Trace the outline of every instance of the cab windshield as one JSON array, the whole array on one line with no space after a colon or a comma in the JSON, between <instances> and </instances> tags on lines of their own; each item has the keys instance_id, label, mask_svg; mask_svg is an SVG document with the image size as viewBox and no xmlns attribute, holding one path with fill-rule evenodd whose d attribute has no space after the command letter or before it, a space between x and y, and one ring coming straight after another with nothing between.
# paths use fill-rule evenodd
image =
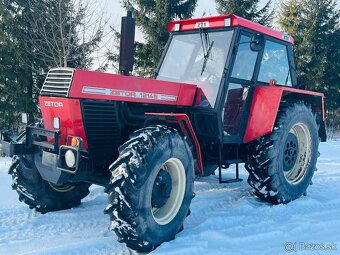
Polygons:
<instances>
[{"instance_id":1,"label":"cab windshield","mask_svg":"<svg viewBox=\"0 0 340 255\"><path fill-rule=\"evenodd\" d=\"M172 39L156 79L168 81L188 83L193 83L202 89L210 105L214 107L224 69L231 42L233 31L205 32L200 31L193 34L181 34L173 35Z\"/></svg>"}]
</instances>

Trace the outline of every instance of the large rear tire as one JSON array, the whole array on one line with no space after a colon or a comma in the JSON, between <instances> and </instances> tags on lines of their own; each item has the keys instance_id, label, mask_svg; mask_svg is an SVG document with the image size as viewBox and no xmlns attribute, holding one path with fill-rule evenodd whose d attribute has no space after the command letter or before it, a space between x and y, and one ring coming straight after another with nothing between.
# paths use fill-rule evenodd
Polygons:
<instances>
[{"instance_id":1,"label":"large rear tire","mask_svg":"<svg viewBox=\"0 0 340 255\"><path fill-rule=\"evenodd\" d=\"M180 136L176 130L161 126L144 128L131 134L131 139L119 148L120 157L109 167L112 173L111 181L106 190L108 197L108 205L105 211L110 216L111 222L110 229L115 231L120 242L125 242L128 247L141 252L150 252L162 243L173 239L181 229L184 221L189 212L189 208L193 195L194 167L192 154L186 141Z\"/></svg>"},{"instance_id":2,"label":"large rear tire","mask_svg":"<svg viewBox=\"0 0 340 255\"><path fill-rule=\"evenodd\" d=\"M11 175L13 180L12 189L17 191L19 195L19 200L27 204L30 208L42 213L67 209L77 206L81 203L81 199L85 197L89 194L89 188L90 184L83 183L60 185L55 185L42 179L34 163L33 155L25 155L18 157L19 156L14 157L8 173Z\"/></svg>"},{"instance_id":3,"label":"large rear tire","mask_svg":"<svg viewBox=\"0 0 340 255\"><path fill-rule=\"evenodd\" d=\"M252 142L248 146L249 158L245 166L249 173L248 183L254 190L255 195L264 200L274 204L287 203L298 198L305 193L310 183L315 170L318 154L318 146L319 142L317 126L315 119L310 109L302 103L286 103L280 107L273 132Z\"/></svg>"}]
</instances>

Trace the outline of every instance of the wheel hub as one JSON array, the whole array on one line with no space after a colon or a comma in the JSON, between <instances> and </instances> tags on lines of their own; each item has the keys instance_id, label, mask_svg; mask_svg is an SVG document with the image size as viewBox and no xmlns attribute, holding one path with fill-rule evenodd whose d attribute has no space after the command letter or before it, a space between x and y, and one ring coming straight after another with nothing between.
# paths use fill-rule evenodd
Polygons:
<instances>
[{"instance_id":1,"label":"wheel hub","mask_svg":"<svg viewBox=\"0 0 340 255\"><path fill-rule=\"evenodd\" d=\"M167 171L161 170L158 174L154 183L152 194L152 207L155 208L160 208L165 205L170 196L172 188L172 180L170 175Z\"/></svg>"},{"instance_id":2,"label":"wheel hub","mask_svg":"<svg viewBox=\"0 0 340 255\"><path fill-rule=\"evenodd\" d=\"M293 133L289 133L286 140L284 148L283 163L283 167L285 172L290 171L294 166L296 162L299 150L298 145L298 141L297 137Z\"/></svg>"},{"instance_id":3,"label":"wheel hub","mask_svg":"<svg viewBox=\"0 0 340 255\"><path fill-rule=\"evenodd\" d=\"M51 183L52 182L48 182L51 188L58 192L61 192L62 193L70 191L75 188L75 186L70 184L59 185Z\"/></svg>"},{"instance_id":4,"label":"wheel hub","mask_svg":"<svg viewBox=\"0 0 340 255\"><path fill-rule=\"evenodd\" d=\"M174 158L169 158L163 165L158 172L153 185L153 189L151 193L150 206L152 215L156 223L160 225L166 225L174 219L178 213L181 207L184 198L186 187L186 174L185 169L180 159Z\"/></svg>"}]
</instances>

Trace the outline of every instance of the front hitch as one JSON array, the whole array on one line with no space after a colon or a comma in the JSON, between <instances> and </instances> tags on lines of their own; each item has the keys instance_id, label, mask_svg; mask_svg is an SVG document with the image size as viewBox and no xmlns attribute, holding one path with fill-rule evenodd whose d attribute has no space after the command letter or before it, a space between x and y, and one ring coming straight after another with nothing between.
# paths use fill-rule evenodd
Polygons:
<instances>
[{"instance_id":1,"label":"front hitch","mask_svg":"<svg viewBox=\"0 0 340 255\"><path fill-rule=\"evenodd\" d=\"M48 130L32 126L27 126L26 129L25 139L24 142L19 142L13 141L9 142L4 140L0 140L1 146L1 151L7 156L11 157L15 155L20 155L33 154L35 150L33 149L37 146L41 147L46 148L57 153L59 149L59 142L60 132L56 130ZM47 138L52 139L53 143L47 142Z\"/></svg>"}]
</instances>

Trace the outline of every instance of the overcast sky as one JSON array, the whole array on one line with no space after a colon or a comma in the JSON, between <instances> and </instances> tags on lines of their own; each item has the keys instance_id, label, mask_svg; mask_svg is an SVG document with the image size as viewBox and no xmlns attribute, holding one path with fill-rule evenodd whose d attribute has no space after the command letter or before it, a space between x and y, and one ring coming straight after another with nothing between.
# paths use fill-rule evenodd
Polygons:
<instances>
[{"instance_id":1,"label":"overcast sky","mask_svg":"<svg viewBox=\"0 0 340 255\"><path fill-rule=\"evenodd\" d=\"M104 6L107 6L106 10L108 15L111 17L112 22L116 29L120 27L120 18L126 14L126 11L122 8L119 0L106 0ZM205 13L210 16L211 15L217 15L217 12L216 12L214 0L198 0L198 2L194 15L194 17L200 17ZM136 40L140 40L142 36L141 32L136 34Z\"/></svg>"}]
</instances>

